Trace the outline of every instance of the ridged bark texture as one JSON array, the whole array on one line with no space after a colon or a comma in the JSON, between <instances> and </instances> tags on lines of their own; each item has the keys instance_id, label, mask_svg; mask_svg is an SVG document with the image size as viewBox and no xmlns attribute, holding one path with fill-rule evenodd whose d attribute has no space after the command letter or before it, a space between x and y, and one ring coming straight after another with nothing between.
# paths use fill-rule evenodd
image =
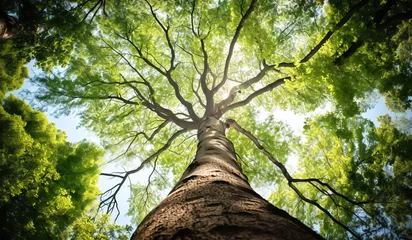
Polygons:
<instances>
[{"instance_id":1,"label":"ridged bark texture","mask_svg":"<svg viewBox=\"0 0 412 240\"><path fill-rule=\"evenodd\" d=\"M203 121L198 130L198 138L199 142L196 156L172 191L141 223L133 235L132 239L246 239L288 239L292 240L305 239L322 239L319 235L296 219L292 217L284 211L275 207L251 189L246 176L242 172L241 167L237 160L233 145L225 136L225 124L217 119L212 117Z\"/></svg>"}]
</instances>

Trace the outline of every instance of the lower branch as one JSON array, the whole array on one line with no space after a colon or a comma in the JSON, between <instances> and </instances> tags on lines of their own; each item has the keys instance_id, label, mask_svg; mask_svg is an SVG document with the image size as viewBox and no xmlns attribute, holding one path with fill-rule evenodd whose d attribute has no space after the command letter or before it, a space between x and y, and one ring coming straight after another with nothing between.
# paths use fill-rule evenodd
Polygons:
<instances>
[{"instance_id":1,"label":"lower branch","mask_svg":"<svg viewBox=\"0 0 412 240\"><path fill-rule=\"evenodd\" d=\"M294 184L294 182L304 182L302 181L310 182L315 179L294 179L289 173L284 165L276 159L262 146L257 138L250 132L241 127L235 120L231 119L226 119L226 123L234 128L234 129L243 134L250 139L263 154L267 156L269 160L273 162L281 171L284 176L287 180L289 185L302 200L317 207L317 208L323 212L333 221L349 232L358 239L362 238L353 230L341 222L337 219L327 210L321 206L314 200L306 198ZM322 183L323 186L327 186L328 188L333 189L328 184L324 183L318 179L314 182ZM334 193L338 191L333 190ZM339 196L343 196L341 193ZM346 196L344 199L347 200Z\"/></svg>"},{"instance_id":2,"label":"lower branch","mask_svg":"<svg viewBox=\"0 0 412 240\"><path fill-rule=\"evenodd\" d=\"M116 220L120 213L118 207L118 203L116 197L118 193L128 177L132 174L136 173L143 169L152 159L156 158L163 152L168 149L173 141L179 136L184 133L188 131L187 129L181 129L172 135L165 144L164 146L159 149L154 153L143 161L141 163L136 169L130 170L122 173L124 175L105 173L101 173L102 176L115 177L122 179L120 182L111 188L102 193L100 199L99 209L107 208L106 213L110 214L114 212L114 208L116 208L118 212Z\"/></svg>"}]
</instances>

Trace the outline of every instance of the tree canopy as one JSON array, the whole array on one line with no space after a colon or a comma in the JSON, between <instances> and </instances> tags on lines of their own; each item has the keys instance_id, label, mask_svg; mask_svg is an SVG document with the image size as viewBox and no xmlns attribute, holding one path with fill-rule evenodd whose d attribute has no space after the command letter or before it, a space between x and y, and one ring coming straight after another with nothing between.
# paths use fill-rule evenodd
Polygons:
<instances>
[{"instance_id":1,"label":"tree canopy","mask_svg":"<svg viewBox=\"0 0 412 240\"><path fill-rule=\"evenodd\" d=\"M146 168L152 169L147 184L132 186L134 197L131 201L131 210L136 222L140 221L148 207L155 205L160 198L155 194L173 185L169 179L177 180L194 155L195 145L194 132L203 118L210 116L219 118L238 131L229 133L251 183L272 191L270 200L280 207L284 208L312 227L318 226L322 236L334 238L376 236L404 237L411 232L410 199L410 132L401 131L389 116L380 117L380 126L375 126L368 120L362 118L360 114L372 107L377 96L385 97L388 108L401 113L411 108L411 28L412 8L407 0L315 1L264 1L250 0L228 1L170 1L128 0L105 2L105 14L96 14L79 39L73 39L74 46L67 69L35 78L41 89L35 94L40 104L60 106L60 114L74 112L80 115L83 125L96 132L117 161L123 159L129 169L122 173L103 173L121 181L102 195L101 204L111 213L117 205L116 195L129 176ZM302 137L295 136L286 123L276 121L276 110L287 110L308 115ZM285 167L294 155L299 159L296 174ZM327 114L310 114L321 108L327 109ZM85 15L94 8L84 8Z\"/></svg>"},{"instance_id":2,"label":"tree canopy","mask_svg":"<svg viewBox=\"0 0 412 240\"><path fill-rule=\"evenodd\" d=\"M67 0L52 1L52 0L43 1L35 0L19 0L11 1L0 0L0 37L1 45L4 45L12 49L11 53L15 58L8 58L7 61L10 65L17 65L22 61L27 63L35 59L35 64L39 67L46 71L50 71L55 66L65 67L69 61L74 44L74 41L81 41L89 26L86 22L93 18L97 13L101 11L105 12L106 0L87 1ZM84 13L85 9L89 9L87 13Z\"/></svg>"},{"instance_id":3,"label":"tree canopy","mask_svg":"<svg viewBox=\"0 0 412 240\"><path fill-rule=\"evenodd\" d=\"M1 194L0 207L2 215L2 236L9 238L40 238L47 239L57 235L64 231L96 198L99 191L97 187L99 172L99 162L103 152L95 145L84 142L73 144L66 141L66 137L64 133L56 129L54 125L48 122L46 117L43 113L33 110L25 103L10 94L1 107L1 134L0 139L1 162L0 166L1 178Z\"/></svg>"}]
</instances>

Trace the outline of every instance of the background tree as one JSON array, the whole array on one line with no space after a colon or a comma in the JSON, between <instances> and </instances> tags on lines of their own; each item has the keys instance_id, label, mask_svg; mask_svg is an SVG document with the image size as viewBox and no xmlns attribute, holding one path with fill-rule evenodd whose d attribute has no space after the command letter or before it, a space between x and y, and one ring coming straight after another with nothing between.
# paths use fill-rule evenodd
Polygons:
<instances>
[{"instance_id":1,"label":"background tree","mask_svg":"<svg viewBox=\"0 0 412 240\"><path fill-rule=\"evenodd\" d=\"M26 64L32 60L36 60L35 65L48 72L55 66L65 67L69 60L75 43L88 36L86 28L91 26L85 22L91 22L96 14L105 13L106 4L106 0L98 0L94 1L60 0L41 1L37 0L20 0L10 1L0 0L0 46L5 44L18 59L8 59L9 64L16 65L22 61Z\"/></svg>"},{"instance_id":2,"label":"background tree","mask_svg":"<svg viewBox=\"0 0 412 240\"><path fill-rule=\"evenodd\" d=\"M37 96L42 103L59 105L62 113L78 112L84 125L95 131L118 159L130 160L131 169L121 173L102 174L121 181L102 195L101 204L111 213L117 205L116 194L130 175L152 166L147 187L135 185L133 193L140 198L132 202L132 212L141 212L143 206L156 205L157 199L150 194L152 187L162 190L171 185L175 186L167 198L145 218L136 232L136 237L161 236L155 234L167 234L171 237L189 237L231 234L244 231L270 238L267 225L249 221L258 215L244 206L259 206L267 220L276 215L286 227L277 234L298 234L290 238L316 236L288 215L270 205L253 193L240 167L240 161L252 184L276 188L270 199L284 206L286 201L279 201L285 189L284 181L306 205L294 214L311 227L328 217L334 225L327 221L320 227L323 235L340 238L347 234L351 237L361 238L363 234L386 234L387 229L399 237L410 218L406 210L411 208L406 194L394 200L402 204L397 209L386 197L401 186L408 186L408 168L400 169L374 152L396 145L388 136L407 144L408 135L403 135L389 122L386 128L391 134L381 133L358 115L370 107L371 100L379 93L385 96L391 110L404 111L410 108L410 22L412 10L408 1L394 0L384 2L371 0L351 1L146 1L131 0L106 4L109 17L95 16L96 28L76 47L68 68L62 73L36 78L43 90ZM308 144L316 133L329 140L329 145L319 146L326 152L322 155L306 144L299 146L299 152L309 154L304 162L302 176L317 171L320 175L300 178L289 173L285 165L297 140L283 124L258 114L263 111L269 115L276 109L291 110L297 113L308 113L328 105L342 120L329 120L329 125L317 119L308 119L314 126L307 127ZM313 164L319 159L324 161L333 156L336 171ZM227 125L238 131L227 134L238 149L239 163L232 146L225 136L224 129ZM199 144L195 160L190 163L196 148L192 137L197 130ZM205 223L195 228L200 218L195 212L205 213ZM251 201L235 211L230 207L243 201ZM381 159L380 163L359 160L372 157ZM331 125L340 121L343 127L333 131ZM213 216L223 216L235 221L226 222ZM245 213L235 219L229 211ZM390 225L395 222L401 222L399 230ZM303 183L314 187L306 193ZM182 220L181 211L185 212L188 220ZM409 158L400 158L399 162L410 162ZM170 183L167 178L173 178L176 185ZM139 163L132 162L134 158L140 159Z\"/></svg>"},{"instance_id":3,"label":"background tree","mask_svg":"<svg viewBox=\"0 0 412 240\"><path fill-rule=\"evenodd\" d=\"M1 102L0 111L0 212L2 216L0 232L0 239L27 239L31 238L46 239L126 239L130 234L130 227L118 225L110 221L110 216L93 212L86 213L96 198L98 193L97 182L103 153L101 149L95 145L85 142L71 143L67 142L65 133L56 129L54 124L48 122L45 114L34 110L27 104L11 94L5 99L5 93L20 88L28 74L23 61L17 61L18 53L11 50L11 40L1 45L0 64L1 64L0 97Z\"/></svg>"},{"instance_id":4,"label":"background tree","mask_svg":"<svg viewBox=\"0 0 412 240\"><path fill-rule=\"evenodd\" d=\"M48 239L57 237L95 200L99 191L97 185L99 173L99 163L103 153L97 146L84 142L74 144L67 142L65 134L55 128L54 124L48 123L47 119L43 113L33 110L25 103L11 95L1 105L0 157L1 187L0 211L2 215L1 224L1 233L2 239L22 239L29 238Z\"/></svg>"}]
</instances>

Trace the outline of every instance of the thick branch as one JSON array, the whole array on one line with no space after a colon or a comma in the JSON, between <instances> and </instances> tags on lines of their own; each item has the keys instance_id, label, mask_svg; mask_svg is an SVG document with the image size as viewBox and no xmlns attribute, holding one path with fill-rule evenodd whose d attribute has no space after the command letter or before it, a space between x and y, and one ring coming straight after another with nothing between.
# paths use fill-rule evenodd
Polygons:
<instances>
[{"instance_id":1,"label":"thick branch","mask_svg":"<svg viewBox=\"0 0 412 240\"><path fill-rule=\"evenodd\" d=\"M398 24L405 20L412 18L412 11L402 13L389 17L386 21L382 23L382 21L388 13L393 5L395 5L397 1L395 0L389 0L377 11L372 21L367 24L368 29L373 29L374 31L378 30L379 31L384 31L388 29L392 30L395 29ZM347 59L353 55L358 49L364 45L364 43L369 41L369 37L361 37L357 42L353 42L347 50L334 60L334 64L341 65Z\"/></svg>"},{"instance_id":2,"label":"thick branch","mask_svg":"<svg viewBox=\"0 0 412 240\"><path fill-rule=\"evenodd\" d=\"M348 22L352 16L366 5L369 1L370 0L361 0L361 1L354 5L346 14L336 25L333 30L334 31L328 31L321 41L298 63L304 63L310 60L321 48L330 38L333 34L335 32L338 30ZM290 63L285 62L278 64L278 67L296 67L295 63Z\"/></svg>"},{"instance_id":3,"label":"thick branch","mask_svg":"<svg viewBox=\"0 0 412 240\"><path fill-rule=\"evenodd\" d=\"M334 60L334 64L338 65L342 65L344 61L345 60L352 56L352 55L356 53L356 52L364 43L364 41L360 41L354 42L352 44L347 50Z\"/></svg>"},{"instance_id":4,"label":"thick branch","mask_svg":"<svg viewBox=\"0 0 412 240\"><path fill-rule=\"evenodd\" d=\"M193 122L186 121L179 118L170 110L162 107L156 103L152 106L154 106L154 112L160 117L164 119L169 119L173 121L174 123L180 127L187 129L195 129L197 128L197 124ZM54 93L74 99L82 99L99 100L97 99L104 100L106 99L111 100L117 100L122 102L126 104L134 105L138 105L142 104L150 109L151 106L145 105L145 103L144 102L140 103L140 102L131 101L132 97L131 99L126 99L124 98L119 94L115 96L111 95L105 96L73 96L63 92L54 92Z\"/></svg>"},{"instance_id":5,"label":"thick branch","mask_svg":"<svg viewBox=\"0 0 412 240\"><path fill-rule=\"evenodd\" d=\"M216 108L219 109L228 105L233 102L237 94L240 90L244 89L261 80L265 75L267 71L272 70L274 66L268 66L264 63L264 68L254 77L242 83L231 88L231 89L227 98L223 100L216 104Z\"/></svg>"},{"instance_id":6,"label":"thick branch","mask_svg":"<svg viewBox=\"0 0 412 240\"><path fill-rule=\"evenodd\" d=\"M394 15L390 17L384 22L377 26L378 29L385 29L394 25L396 25L402 22L403 21L408 20L412 18L412 11L408 11L404 13L401 13Z\"/></svg>"},{"instance_id":7,"label":"thick branch","mask_svg":"<svg viewBox=\"0 0 412 240\"><path fill-rule=\"evenodd\" d=\"M290 77L285 77L279 79L274 82L269 84L262 88L256 91L251 94L245 99L239 102L234 103L223 108L218 110L219 112L219 116L223 115L226 112L233 109L243 106L247 105L250 102L255 98L279 86L284 84L285 82L285 80L289 80L292 78Z\"/></svg>"},{"instance_id":8,"label":"thick branch","mask_svg":"<svg viewBox=\"0 0 412 240\"><path fill-rule=\"evenodd\" d=\"M200 119L194 111L192 104L184 99L184 98L181 94L178 84L173 79L171 75L172 71L176 68L175 62L174 64L175 58L175 50L171 41L169 33L169 27L164 26L159 19L156 14L154 10L152 5L146 0L146 2L149 6L151 13L155 20L164 32L171 56L170 63L170 68L165 72L160 72L165 75L169 83L173 88L175 93L175 95L181 103L185 106L188 111L189 114L193 121L197 122Z\"/></svg>"},{"instance_id":9,"label":"thick branch","mask_svg":"<svg viewBox=\"0 0 412 240\"><path fill-rule=\"evenodd\" d=\"M205 108L206 108L206 104L203 103L203 101L200 96L198 90L199 92L200 85L199 83L197 89L195 89L194 84L194 79L191 80L191 84L192 92L194 93L198 100L200 105Z\"/></svg>"},{"instance_id":10,"label":"thick branch","mask_svg":"<svg viewBox=\"0 0 412 240\"><path fill-rule=\"evenodd\" d=\"M149 88L151 96L151 100L153 104L146 100L137 88L130 84L129 86L132 88L142 101L142 104L147 107L151 110L156 112L157 115L165 119L170 119L179 126L183 128L190 128L194 129L197 125L193 122L189 122L178 118L172 111L161 106L154 98L154 90L150 84L134 66L130 62L126 57L114 48L109 44L103 40L103 42L124 60L139 76L143 80L145 85ZM167 77L167 74L160 69L155 66L148 60L146 60L150 63L149 65L156 69L160 73ZM139 49L129 38L121 36L120 34L116 34L120 37L126 40L133 45L135 49ZM187 102L189 106L188 111L194 114L195 119L198 119L197 115L194 112L191 104ZM172 80L175 85L174 87L176 92L176 87L179 94L181 96L176 83ZM125 83L130 82L125 79L123 75L121 75ZM142 59L141 51L139 55ZM183 102L185 100L182 98Z\"/></svg>"},{"instance_id":11,"label":"thick branch","mask_svg":"<svg viewBox=\"0 0 412 240\"><path fill-rule=\"evenodd\" d=\"M106 14L105 11L105 0L98 0L94 6L87 12L81 22L85 21L90 14L93 13L92 17L91 17L90 21L91 23L98 12L101 7L103 6L103 13ZM87 0L83 5L88 2Z\"/></svg>"},{"instance_id":12,"label":"thick branch","mask_svg":"<svg viewBox=\"0 0 412 240\"><path fill-rule=\"evenodd\" d=\"M144 56L141 50L129 37L125 37L119 34L115 34L125 40L129 42L138 53L140 58L149 66L165 77L173 88L174 89L175 95L181 103L185 106L188 111L190 116L191 116L192 120L196 122L199 118L194 111L192 104L185 100L181 94L179 88L178 84L175 82L171 76L171 72L174 68L167 70L166 72L161 69L153 64L150 60L145 57Z\"/></svg>"},{"instance_id":13,"label":"thick branch","mask_svg":"<svg viewBox=\"0 0 412 240\"><path fill-rule=\"evenodd\" d=\"M196 30L194 20L194 15L196 8L196 0L192 1L192 7L190 11L191 30L193 34L200 42L200 48L202 53L203 59L203 71L199 70L194 60L193 55L191 55L194 66L196 70L200 75L200 79L199 80L202 91L206 99L206 104L204 116L208 115L213 112L214 106L214 100L213 95L211 91L208 87L206 81L207 75L210 68L208 61L208 55L206 49L205 42L204 40L209 36L210 28L206 34L200 33L200 22L199 22Z\"/></svg>"},{"instance_id":14,"label":"thick branch","mask_svg":"<svg viewBox=\"0 0 412 240\"><path fill-rule=\"evenodd\" d=\"M206 107L205 114L203 115L208 116L213 111L214 107L214 100L212 91L207 87L206 80L207 75L209 68L208 60L208 56L205 47L204 39L200 39L201 44L201 48L203 55L203 71L200 77L200 83L203 94L204 93L206 100Z\"/></svg>"}]
</instances>

